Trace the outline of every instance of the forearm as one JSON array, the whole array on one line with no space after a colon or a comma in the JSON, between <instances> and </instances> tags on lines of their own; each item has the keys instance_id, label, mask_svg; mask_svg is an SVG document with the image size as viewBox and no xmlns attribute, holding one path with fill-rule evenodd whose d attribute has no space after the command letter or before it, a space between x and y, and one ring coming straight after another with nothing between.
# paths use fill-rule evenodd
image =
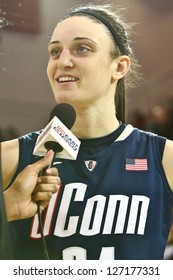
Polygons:
<instances>
[{"instance_id":1,"label":"forearm","mask_svg":"<svg viewBox=\"0 0 173 280\"><path fill-rule=\"evenodd\" d=\"M18 203L16 201L15 196L13 192L10 188L8 189L3 193L4 195L4 201L6 212L7 221L11 221L15 220L20 219L20 214L18 206Z\"/></svg>"}]
</instances>

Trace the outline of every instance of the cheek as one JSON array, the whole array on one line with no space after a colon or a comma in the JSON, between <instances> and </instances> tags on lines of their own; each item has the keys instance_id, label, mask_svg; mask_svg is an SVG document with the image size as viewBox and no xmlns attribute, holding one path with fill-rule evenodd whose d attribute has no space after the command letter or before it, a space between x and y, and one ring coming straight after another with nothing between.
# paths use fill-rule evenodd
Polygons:
<instances>
[{"instance_id":1,"label":"cheek","mask_svg":"<svg viewBox=\"0 0 173 280\"><path fill-rule=\"evenodd\" d=\"M47 69L47 75L50 80L50 66L48 62Z\"/></svg>"},{"instance_id":2,"label":"cheek","mask_svg":"<svg viewBox=\"0 0 173 280\"><path fill-rule=\"evenodd\" d=\"M47 75L49 79L51 79L53 75L54 71L54 67L55 68L52 63L52 62L49 61L47 67Z\"/></svg>"},{"instance_id":3,"label":"cheek","mask_svg":"<svg viewBox=\"0 0 173 280\"><path fill-rule=\"evenodd\" d=\"M110 82L111 80L111 72L110 65L109 67L105 61L105 63L99 64L98 64L96 68L95 66L95 71L93 71L93 77L94 83L100 84L98 85L101 86Z\"/></svg>"}]
</instances>

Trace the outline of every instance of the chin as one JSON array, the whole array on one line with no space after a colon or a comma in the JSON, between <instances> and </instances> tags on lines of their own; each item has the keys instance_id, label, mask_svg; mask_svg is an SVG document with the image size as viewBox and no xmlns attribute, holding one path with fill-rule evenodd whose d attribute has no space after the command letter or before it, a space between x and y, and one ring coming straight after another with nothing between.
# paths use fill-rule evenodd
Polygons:
<instances>
[{"instance_id":1,"label":"chin","mask_svg":"<svg viewBox=\"0 0 173 280\"><path fill-rule=\"evenodd\" d=\"M66 95L67 96L63 95L64 96L60 95L62 96L57 96L56 95L55 100L57 104L66 103L72 105L73 103L73 99L70 97Z\"/></svg>"}]
</instances>

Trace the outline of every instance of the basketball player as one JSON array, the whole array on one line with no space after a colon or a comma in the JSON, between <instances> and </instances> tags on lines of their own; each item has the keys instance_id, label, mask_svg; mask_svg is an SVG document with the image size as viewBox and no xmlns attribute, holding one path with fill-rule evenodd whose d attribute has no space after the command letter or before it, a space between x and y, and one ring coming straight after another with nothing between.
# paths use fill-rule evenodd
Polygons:
<instances>
[{"instance_id":1,"label":"basketball player","mask_svg":"<svg viewBox=\"0 0 173 280\"><path fill-rule=\"evenodd\" d=\"M129 25L124 22L118 12L108 5L88 5L71 10L68 15L59 22L54 31L48 47L50 56L47 69L48 78L57 103L67 103L73 106L78 114L71 131L82 141L78 156L76 161L66 159L61 151L61 159L58 163L56 158L55 165L58 170L61 181L61 188L59 194L55 193L42 216L44 222L43 229L50 259L75 260L105 260L124 259L128 260L157 259L163 259L164 252L171 224L171 215L173 203L173 174L172 170L173 162L173 142L154 134L145 132L125 124L125 93L136 80L138 66L129 43ZM33 219L10 222L14 252L16 259L43 259L42 243L37 214ZM14 179L23 168L38 159L33 156L35 142L40 132L36 132L24 136L5 144L3 148L3 167L6 172L4 178L4 185L8 186L12 178Z\"/></svg>"}]
</instances>

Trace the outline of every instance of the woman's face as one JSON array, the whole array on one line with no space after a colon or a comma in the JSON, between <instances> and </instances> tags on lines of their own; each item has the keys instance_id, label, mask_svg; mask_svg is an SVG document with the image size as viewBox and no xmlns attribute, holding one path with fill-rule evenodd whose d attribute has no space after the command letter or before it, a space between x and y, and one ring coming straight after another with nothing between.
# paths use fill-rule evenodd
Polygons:
<instances>
[{"instance_id":1,"label":"woman's face","mask_svg":"<svg viewBox=\"0 0 173 280\"><path fill-rule=\"evenodd\" d=\"M110 60L110 53L112 45L112 41L105 26L95 22L84 16L74 16L61 21L56 27L50 42L49 47L50 58L49 59L47 70L48 77L57 103L68 103L75 106L81 105L85 107L93 104L95 106L108 101L108 96L113 97L115 92L115 81L113 81L112 76L116 63Z\"/></svg>"}]
</instances>

